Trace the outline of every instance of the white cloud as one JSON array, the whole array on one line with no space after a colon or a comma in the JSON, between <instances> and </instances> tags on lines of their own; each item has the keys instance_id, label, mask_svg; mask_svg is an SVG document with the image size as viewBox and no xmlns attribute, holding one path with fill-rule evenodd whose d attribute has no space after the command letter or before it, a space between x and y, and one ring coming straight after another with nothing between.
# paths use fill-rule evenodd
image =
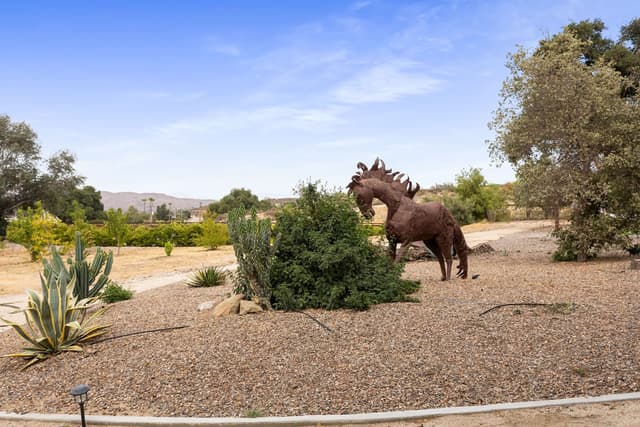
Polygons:
<instances>
[{"instance_id":1,"label":"white cloud","mask_svg":"<svg viewBox=\"0 0 640 427\"><path fill-rule=\"evenodd\" d=\"M201 91L185 92L181 93L177 92L162 91L146 90L136 90L134 91L124 92L123 96L131 99L149 101L147 100L156 101L187 102L195 101L207 95L206 91Z\"/></svg>"},{"instance_id":2,"label":"white cloud","mask_svg":"<svg viewBox=\"0 0 640 427\"><path fill-rule=\"evenodd\" d=\"M315 146L319 148L342 148L360 146L367 145L371 145L378 142L376 139L365 137L353 137L349 138L341 138L333 140L322 142L316 143Z\"/></svg>"},{"instance_id":3,"label":"white cloud","mask_svg":"<svg viewBox=\"0 0 640 427\"><path fill-rule=\"evenodd\" d=\"M331 91L336 101L349 104L355 104L381 102L391 102L407 96L423 95L437 90L442 82L433 78L418 70L412 70L411 63L400 62L375 65L352 78L340 84Z\"/></svg>"},{"instance_id":4,"label":"white cloud","mask_svg":"<svg viewBox=\"0 0 640 427\"><path fill-rule=\"evenodd\" d=\"M325 108L305 108L285 106L272 106L246 110L215 112L198 117L180 120L169 124L159 129L160 134L167 137L175 137L187 133L206 133L229 130L265 130L294 129L311 131L321 129L329 125L341 122L340 115L346 108L338 106L329 106Z\"/></svg>"},{"instance_id":5,"label":"white cloud","mask_svg":"<svg viewBox=\"0 0 640 427\"><path fill-rule=\"evenodd\" d=\"M374 2L371 0L361 0L352 4L351 7L352 10L359 10L367 7L371 5Z\"/></svg>"},{"instance_id":6,"label":"white cloud","mask_svg":"<svg viewBox=\"0 0 640 427\"><path fill-rule=\"evenodd\" d=\"M242 53L240 48L236 45L232 43L224 42L215 37L210 37L206 39L205 48L206 51L223 55L234 56L238 56Z\"/></svg>"}]
</instances>

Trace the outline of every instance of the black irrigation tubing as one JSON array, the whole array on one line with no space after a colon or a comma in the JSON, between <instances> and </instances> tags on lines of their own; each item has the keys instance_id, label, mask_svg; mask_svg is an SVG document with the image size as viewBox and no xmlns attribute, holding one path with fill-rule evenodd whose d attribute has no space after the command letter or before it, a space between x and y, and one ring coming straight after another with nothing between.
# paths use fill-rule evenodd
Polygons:
<instances>
[{"instance_id":1,"label":"black irrigation tubing","mask_svg":"<svg viewBox=\"0 0 640 427\"><path fill-rule=\"evenodd\" d=\"M300 310L295 309L292 311L305 315L311 319L323 328L330 332L334 332L333 330L308 313L305 312Z\"/></svg>"},{"instance_id":2,"label":"black irrigation tubing","mask_svg":"<svg viewBox=\"0 0 640 427\"><path fill-rule=\"evenodd\" d=\"M479 316L483 316L483 315L488 313L495 309L508 306L546 306L551 304L543 303L507 303L505 304L500 304L493 307L481 313Z\"/></svg>"},{"instance_id":3,"label":"black irrigation tubing","mask_svg":"<svg viewBox=\"0 0 640 427\"><path fill-rule=\"evenodd\" d=\"M90 344L96 344L115 339L130 336L144 334L148 333L161 332L165 331L181 329L189 327L188 325L182 325L184 326L168 327L134 332L120 335L108 337L93 342Z\"/></svg>"}]
</instances>

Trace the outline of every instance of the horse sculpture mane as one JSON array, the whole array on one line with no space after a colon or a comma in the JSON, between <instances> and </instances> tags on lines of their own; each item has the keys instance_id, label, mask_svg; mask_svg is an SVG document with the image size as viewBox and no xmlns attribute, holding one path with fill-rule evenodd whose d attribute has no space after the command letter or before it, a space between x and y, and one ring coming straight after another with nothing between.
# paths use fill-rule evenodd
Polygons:
<instances>
[{"instance_id":1,"label":"horse sculpture mane","mask_svg":"<svg viewBox=\"0 0 640 427\"><path fill-rule=\"evenodd\" d=\"M461 229L447 208L438 202L416 203L412 199L420 188L418 184L414 186L408 177L403 181L404 175L386 168L384 162L378 158L370 168L361 162L356 165L360 170L353 175L351 181L347 186L349 192L355 194L358 207L365 217L370 218L375 214L371 204L374 198L381 200L387 207L387 216L385 224L385 230L389 245L389 254L392 259L400 259L411 242L421 240L434 254L439 262L443 280L451 280L452 248L456 251L460 261L457 276L466 279L468 272L468 247ZM396 243L401 243L400 254L396 254Z\"/></svg>"},{"instance_id":2,"label":"horse sculpture mane","mask_svg":"<svg viewBox=\"0 0 640 427\"><path fill-rule=\"evenodd\" d=\"M416 182L415 186L411 181L407 175L406 181L401 181L405 177L405 173L394 172L390 169L386 169L384 161L377 157L375 161L369 169L363 162L358 162L357 167L360 169L353 178L358 177L361 179L377 179L384 182L390 183L394 189L403 192L404 195L412 199L420 189L420 185ZM350 190L353 190L354 181L352 178L352 182L346 187Z\"/></svg>"}]
</instances>

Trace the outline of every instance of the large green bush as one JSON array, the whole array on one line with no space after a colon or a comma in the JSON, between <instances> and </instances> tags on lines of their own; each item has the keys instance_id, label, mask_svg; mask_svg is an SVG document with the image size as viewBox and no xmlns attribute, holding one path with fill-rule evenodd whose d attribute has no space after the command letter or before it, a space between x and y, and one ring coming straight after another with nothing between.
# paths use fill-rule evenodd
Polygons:
<instances>
[{"instance_id":1,"label":"large green bush","mask_svg":"<svg viewBox=\"0 0 640 427\"><path fill-rule=\"evenodd\" d=\"M293 204L286 207L277 214L274 231L280 238L270 276L273 289L272 302L276 308L289 309L300 309L309 307L331 309L341 308L366 309L371 305L378 303L410 300L409 294L417 290L417 283L401 279L402 265L392 263L382 249L369 243L366 232L360 223L353 200L343 193L328 191L310 183L300 187L298 191L300 198Z\"/></svg>"}]
</instances>

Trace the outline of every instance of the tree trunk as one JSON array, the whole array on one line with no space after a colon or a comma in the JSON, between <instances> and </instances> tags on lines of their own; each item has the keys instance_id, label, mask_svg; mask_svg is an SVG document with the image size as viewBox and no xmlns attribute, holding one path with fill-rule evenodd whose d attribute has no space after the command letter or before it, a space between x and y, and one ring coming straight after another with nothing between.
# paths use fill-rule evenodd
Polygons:
<instances>
[{"instance_id":1,"label":"tree trunk","mask_svg":"<svg viewBox=\"0 0 640 427\"><path fill-rule=\"evenodd\" d=\"M555 207L553 211L554 221L554 231L559 231L560 229L560 209L557 207Z\"/></svg>"}]
</instances>

